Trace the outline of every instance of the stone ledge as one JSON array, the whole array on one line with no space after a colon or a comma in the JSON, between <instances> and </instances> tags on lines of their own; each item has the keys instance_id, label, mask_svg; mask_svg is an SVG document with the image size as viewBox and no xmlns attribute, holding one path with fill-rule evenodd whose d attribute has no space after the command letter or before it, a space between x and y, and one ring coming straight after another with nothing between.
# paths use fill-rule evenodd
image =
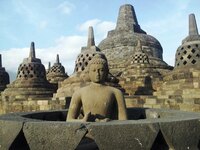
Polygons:
<instances>
[{"instance_id":1,"label":"stone ledge","mask_svg":"<svg viewBox=\"0 0 200 150\"><path fill-rule=\"evenodd\" d=\"M0 116L0 144L1 148L6 149L13 147L17 148L40 149L70 149L80 148L80 143L90 137L94 145L99 149L121 149L121 148L137 150L144 149L158 148L185 149L189 147L191 149L198 149L200 140L200 114L198 113L178 111L158 109L130 108L132 109L128 109L129 119L132 120L122 121L112 121L104 123L99 123L89 122L85 123L69 122L64 122L67 114L67 110L24 113L18 113L8 114ZM16 143L17 140L21 140L23 144L20 145Z\"/></svg>"}]
</instances>

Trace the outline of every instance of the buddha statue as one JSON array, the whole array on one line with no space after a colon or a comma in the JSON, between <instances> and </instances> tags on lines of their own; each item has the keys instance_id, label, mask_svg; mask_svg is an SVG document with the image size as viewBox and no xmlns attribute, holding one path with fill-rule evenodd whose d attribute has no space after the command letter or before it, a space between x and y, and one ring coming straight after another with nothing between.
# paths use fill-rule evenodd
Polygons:
<instances>
[{"instance_id":1,"label":"buddha statue","mask_svg":"<svg viewBox=\"0 0 200 150\"><path fill-rule=\"evenodd\" d=\"M75 91L72 97L67 117L67 121L78 121L87 122L87 121L91 122L95 121L102 122L106 122L110 120L127 120L127 115L125 101L123 95L121 91L113 87L109 86L105 84L104 83L109 71L108 64L106 60L101 58L101 55L96 54L89 63L87 68L88 70L89 77L91 81L89 85L79 89L79 90Z\"/></svg>"}]
</instances>

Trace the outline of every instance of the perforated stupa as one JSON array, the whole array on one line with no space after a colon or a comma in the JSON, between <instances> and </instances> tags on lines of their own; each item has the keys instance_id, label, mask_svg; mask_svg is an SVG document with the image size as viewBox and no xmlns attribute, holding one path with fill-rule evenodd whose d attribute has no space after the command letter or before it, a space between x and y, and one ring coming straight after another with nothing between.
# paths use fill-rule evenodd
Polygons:
<instances>
[{"instance_id":1,"label":"perforated stupa","mask_svg":"<svg viewBox=\"0 0 200 150\"><path fill-rule=\"evenodd\" d=\"M56 59L56 61L51 68L50 64L49 63L49 68L47 74L47 80L55 86L55 87L57 91L58 85L59 83L65 80L68 76L63 65L61 64L59 59L59 55L57 53Z\"/></svg>"},{"instance_id":2,"label":"perforated stupa","mask_svg":"<svg viewBox=\"0 0 200 150\"><path fill-rule=\"evenodd\" d=\"M2 94L2 97L3 101L18 101L22 100L23 101L27 101L28 99L32 99L47 98L52 97L52 96L54 92L53 87L46 79L46 71L44 65L42 64L40 59L36 58L35 53L35 47L33 41L31 44L29 57L24 59L22 63L19 66L16 80L9 84L5 90Z\"/></svg>"}]
</instances>

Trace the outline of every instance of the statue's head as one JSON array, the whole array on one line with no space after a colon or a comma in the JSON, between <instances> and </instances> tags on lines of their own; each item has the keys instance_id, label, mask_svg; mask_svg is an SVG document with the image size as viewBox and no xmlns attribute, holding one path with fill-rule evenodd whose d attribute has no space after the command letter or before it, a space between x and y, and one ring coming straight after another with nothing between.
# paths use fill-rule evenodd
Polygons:
<instances>
[{"instance_id":1,"label":"statue's head","mask_svg":"<svg viewBox=\"0 0 200 150\"><path fill-rule=\"evenodd\" d=\"M107 60L104 59L100 56L102 55L96 54L89 63L88 65L89 77L91 81L97 83L101 83L105 82L106 79L109 71L108 66Z\"/></svg>"}]
</instances>

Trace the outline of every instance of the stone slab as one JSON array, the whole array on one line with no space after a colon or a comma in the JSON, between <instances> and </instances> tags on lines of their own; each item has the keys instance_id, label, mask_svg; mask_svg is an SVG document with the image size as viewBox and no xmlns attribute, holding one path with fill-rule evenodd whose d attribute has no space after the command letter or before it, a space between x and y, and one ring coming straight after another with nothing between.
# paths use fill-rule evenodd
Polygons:
<instances>
[{"instance_id":1,"label":"stone slab","mask_svg":"<svg viewBox=\"0 0 200 150\"><path fill-rule=\"evenodd\" d=\"M54 150L56 149L61 150L74 150L78 145L81 140L84 136L86 134L87 130L83 124L79 123L75 123L57 122L27 122L29 123L25 123L23 130L26 139L29 146L31 150L45 150L43 149Z\"/></svg>"},{"instance_id":2,"label":"stone slab","mask_svg":"<svg viewBox=\"0 0 200 150\"><path fill-rule=\"evenodd\" d=\"M12 144L22 129L23 123L24 122L16 121L4 120L0 120L0 149L5 150L9 149Z\"/></svg>"},{"instance_id":3,"label":"stone slab","mask_svg":"<svg viewBox=\"0 0 200 150\"><path fill-rule=\"evenodd\" d=\"M150 150L156 137L159 131L159 127L158 123L154 123L148 122L141 124L142 123L138 120L139 121L113 121L105 123L97 123L91 124L88 126L89 134L91 134L94 138L94 140L98 146L100 150L120 150L124 149L139 150Z\"/></svg>"},{"instance_id":4,"label":"stone slab","mask_svg":"<svg viewBox=\"0 0 200 150\"><path fill-rule=\"evenodd\" d=\"M188 149L197 150L200 139L200 122L198 119L194 119L189 121L188 120L174 121L164 122L160 122L160 124L161 132L162 132L167 143L170 147L172 149L183 150Z\"/></svg>"}]
</instances>

